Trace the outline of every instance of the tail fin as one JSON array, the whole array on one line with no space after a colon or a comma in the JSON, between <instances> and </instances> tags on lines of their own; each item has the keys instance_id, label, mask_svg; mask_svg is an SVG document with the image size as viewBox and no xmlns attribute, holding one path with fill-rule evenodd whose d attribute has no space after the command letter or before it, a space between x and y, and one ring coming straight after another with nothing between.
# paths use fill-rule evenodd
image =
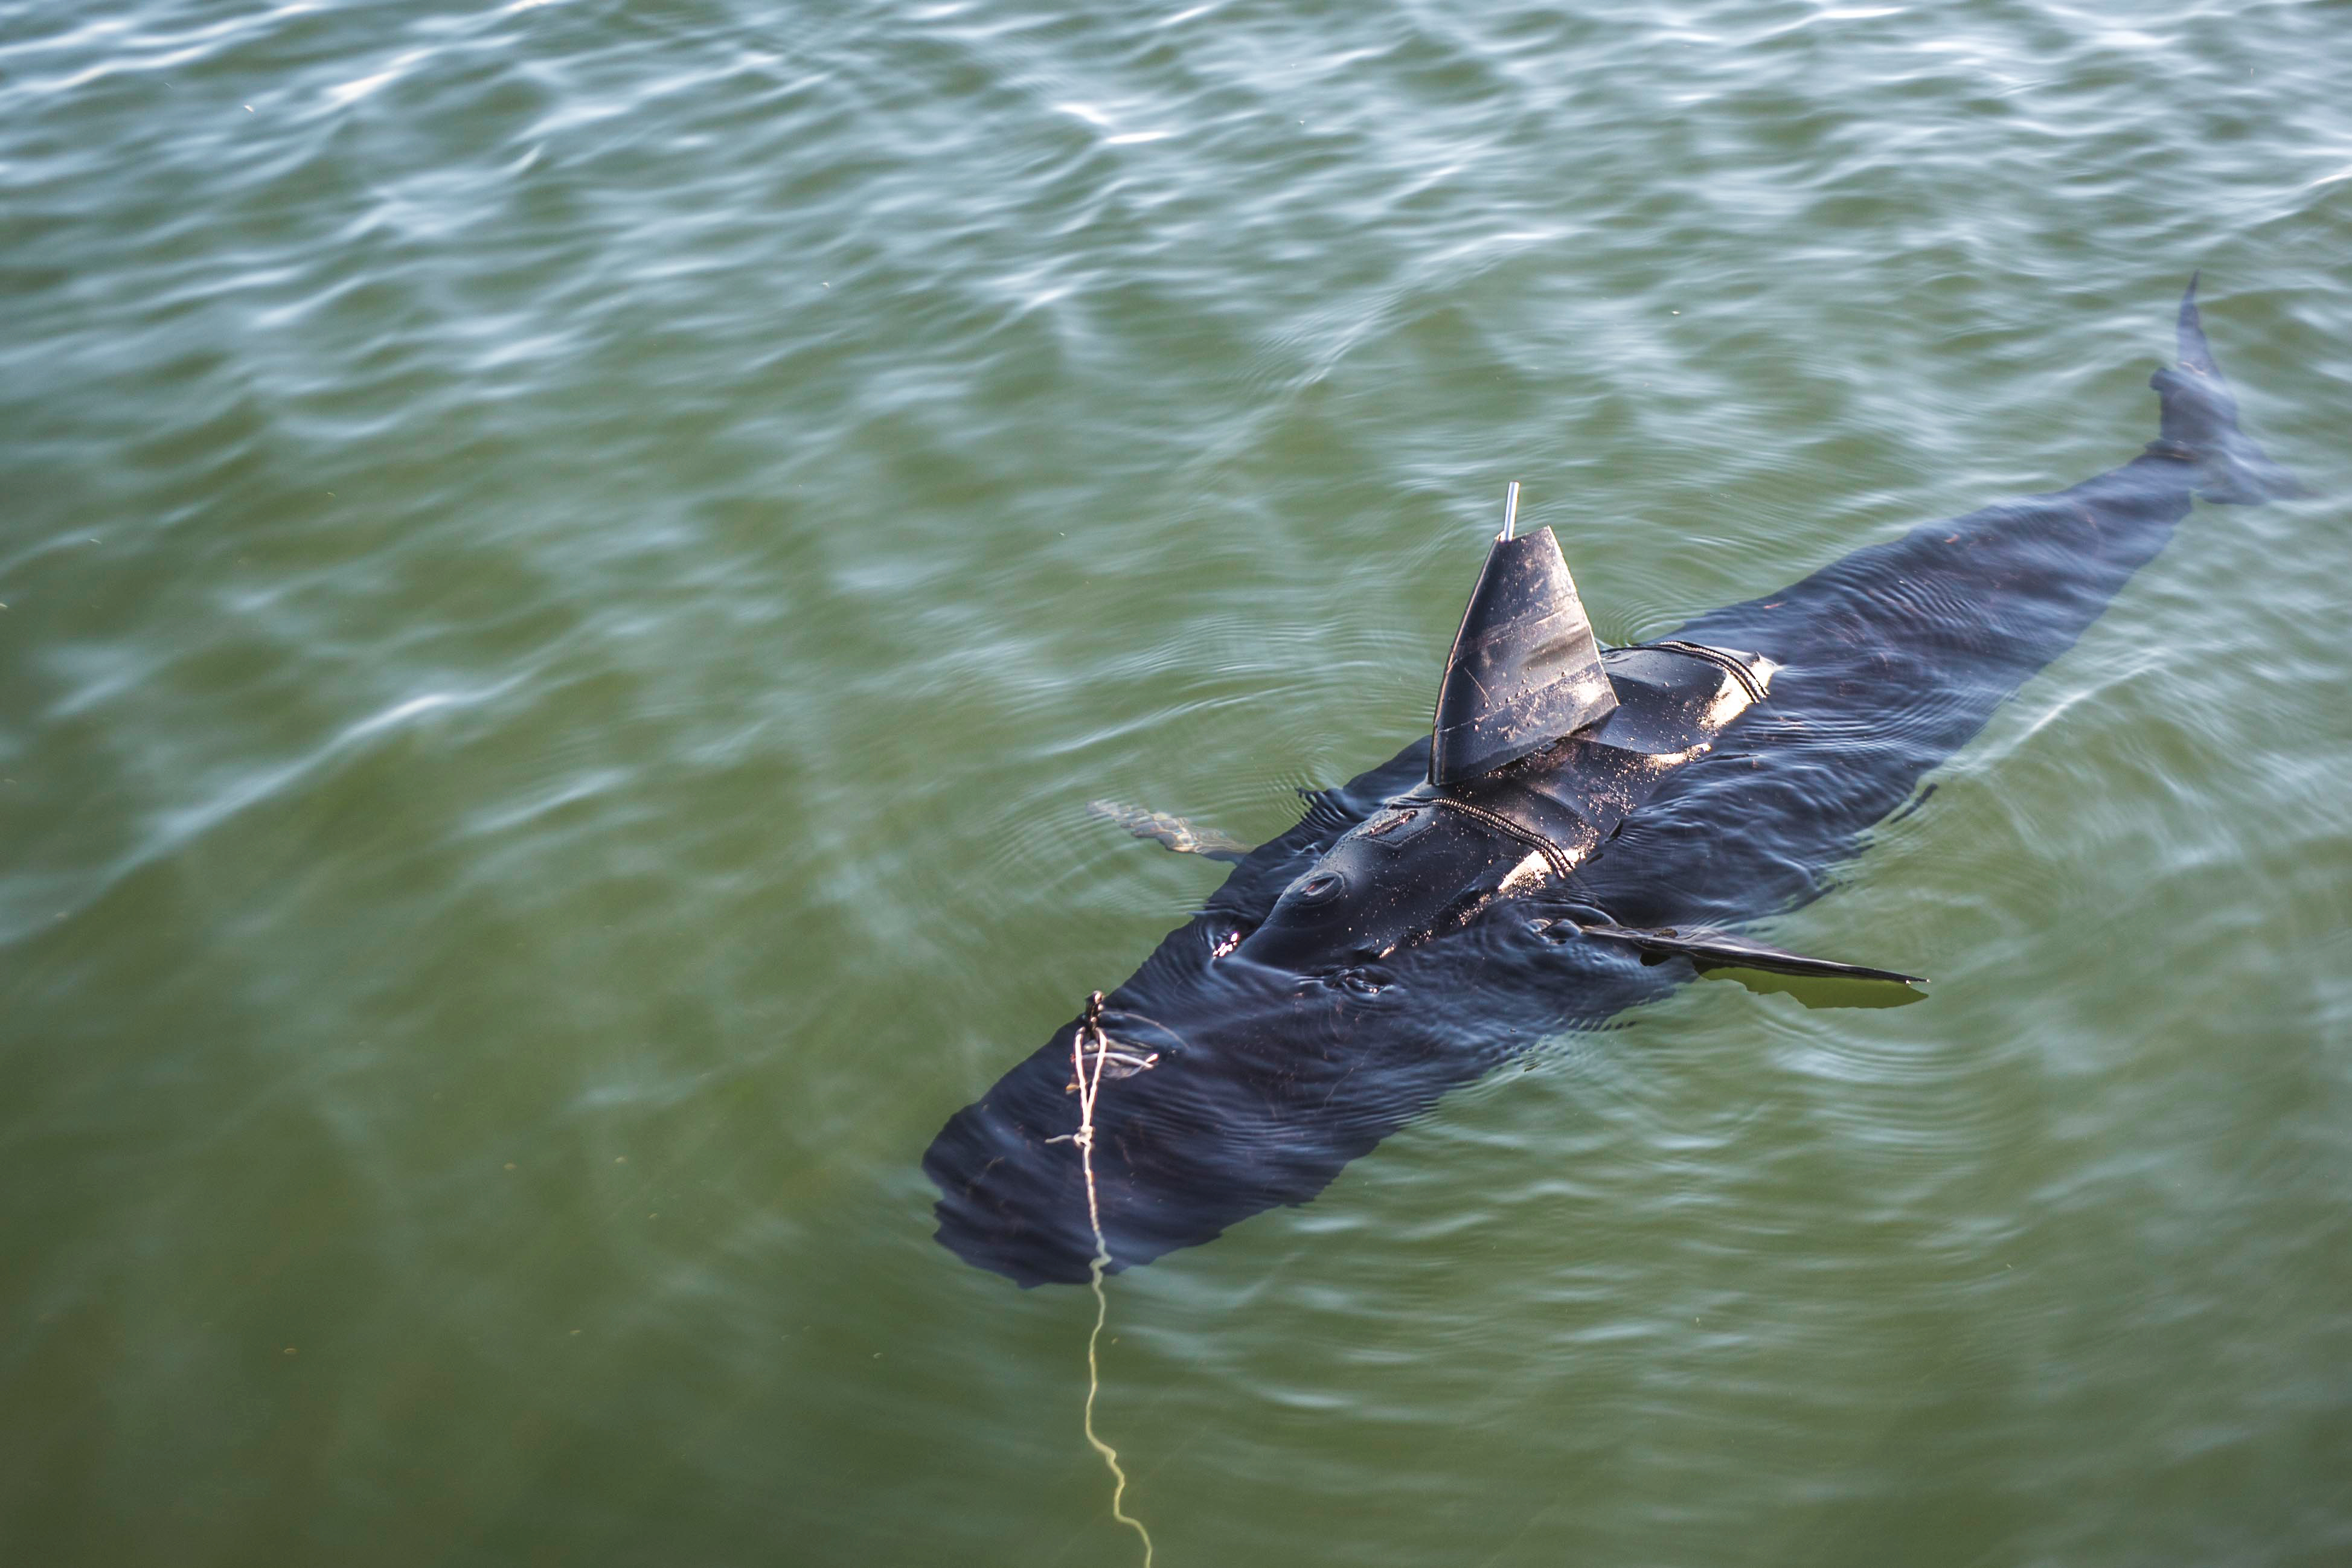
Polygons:
<instances>
[{"instance_id":1,"label":"tail fin","mask_svg":"<svg viewBox=\"0 0 2352 1568\"><path fill-rule=\"evenodd\" d=\"M2178 366L2156 371L2149 383L2159 394L2161 415L2159 438L2149 449L2161 455L2194 462L2202 469L2195 490L2208 503L2249 504L2304 495L2304 488L2287 469L2269 458L2239 427L2236 400L2212 357L2195 301L2198 276L2193 273L2179 309L2178 324Z\"/></svg>"}]
</instances>

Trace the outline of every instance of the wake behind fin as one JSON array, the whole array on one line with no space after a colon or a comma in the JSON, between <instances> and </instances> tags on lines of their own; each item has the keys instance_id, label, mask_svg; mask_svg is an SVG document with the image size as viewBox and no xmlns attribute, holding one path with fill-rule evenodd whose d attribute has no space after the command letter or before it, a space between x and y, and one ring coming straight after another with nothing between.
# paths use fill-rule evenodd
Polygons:
<instances>
[{"instance_id":1,"label":"wake behind fin","mask_svg":"<svg viewBox=\"0 0 2352 1568\"><path fill-rule=\"evenodd\" d=\"M2236 398L2213 358L2195 300L2200 274L2193 274L2179 307L2177 327L2177 366L2157 370L2149 380L2160 401L2160 435L2148 448L2152 454L2200 464L2197 495L2210 503L2253 505L2275 498L2291 498L2306 493L2292 473L2271 458L2239 427Z\"/></svg>"},{"instance_id":2,"label":"wake behind fin","mask_svg":"<svg viewBox=\"0 0 2352 1568\"><path fill-rule=\"evenodd\" d=\"M1299 826L1313 826L1320 832L1344 833L1362 820L1363 813L1342 804L1335 789L1297 787L1294 791L1305 807Z\"/></svg>"}]
</instances>

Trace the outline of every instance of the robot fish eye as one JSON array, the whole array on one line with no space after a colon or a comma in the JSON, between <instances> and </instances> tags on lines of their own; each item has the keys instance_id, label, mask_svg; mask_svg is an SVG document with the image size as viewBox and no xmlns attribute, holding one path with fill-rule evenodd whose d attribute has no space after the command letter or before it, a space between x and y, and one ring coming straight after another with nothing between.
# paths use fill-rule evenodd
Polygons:
<instances>
[{"instance_id":1,"label":"robot fish eye","mask_svg":"<svg viewBox=\"0 0 2352 1568\"><path fill-rule=\"evenodd\" d=\"M1339 896L1346 887L1346 878L1337 872L1324 871L1311 874L1295 887L1292 894L1298 904L1312 905L1328 903Z\"/></svg>"}]
</instances>

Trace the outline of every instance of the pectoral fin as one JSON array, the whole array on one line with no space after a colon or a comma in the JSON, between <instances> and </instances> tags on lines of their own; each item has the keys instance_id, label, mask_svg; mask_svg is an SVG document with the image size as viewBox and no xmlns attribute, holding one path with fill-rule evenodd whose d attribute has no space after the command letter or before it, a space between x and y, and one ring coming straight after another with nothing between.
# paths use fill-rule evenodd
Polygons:
<instances>
[{"instance_id":1,"label":"pectoral fin","mask_svg":"<svg viewBox=\"0 0 2352 1568\"><path fill-rule=\"evenodd\" d=\"M1702 967L1729 967L1801 976L1924 985L1927 978L1891 970L1805 956L1717 929L1699 927L1632 928L1609 924L1578 924L1585 936L1624 943L1651 955L1687 956Z\"/></svg>"},{"instance_id":2,"label":"pectoral fin","mask_svg":"<svg viewBox=\"0 0 2352 1568\"><path fill-rule=\"evenodd\" d=\"M1098 799L1088 803L1089 812L1110 821L1137 837L1156 841L1171 850L1221 861L1238 862L1250 852L1250 847L1213 830L1200 828L1181 818Z\"/></svg>"}]
</instances>

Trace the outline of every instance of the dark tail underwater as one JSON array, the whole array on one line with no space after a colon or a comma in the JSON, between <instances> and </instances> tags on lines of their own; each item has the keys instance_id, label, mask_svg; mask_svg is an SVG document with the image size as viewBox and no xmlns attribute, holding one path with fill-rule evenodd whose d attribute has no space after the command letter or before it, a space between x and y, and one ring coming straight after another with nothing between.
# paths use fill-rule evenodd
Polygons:
<instances>
[{"instance_id":1,"label":"dark tail underwater","mask_svg":"<svg viewBox=\"0 0 2352 1568\"><path fill-rule=\"evenodd\" d=\"M2178 313L2178 366L2158 370L2149 380L2161 402L2160 436L2148 449L2157 455L2199 463L2202 471L2195 491L2210 504L2253 504L2305 494L2292 473L2270 458L2239 426L2236 399L2215 361L2202 329L2195 298L2199 275L2193 273Z\"/></svg>"}]
</instances>

